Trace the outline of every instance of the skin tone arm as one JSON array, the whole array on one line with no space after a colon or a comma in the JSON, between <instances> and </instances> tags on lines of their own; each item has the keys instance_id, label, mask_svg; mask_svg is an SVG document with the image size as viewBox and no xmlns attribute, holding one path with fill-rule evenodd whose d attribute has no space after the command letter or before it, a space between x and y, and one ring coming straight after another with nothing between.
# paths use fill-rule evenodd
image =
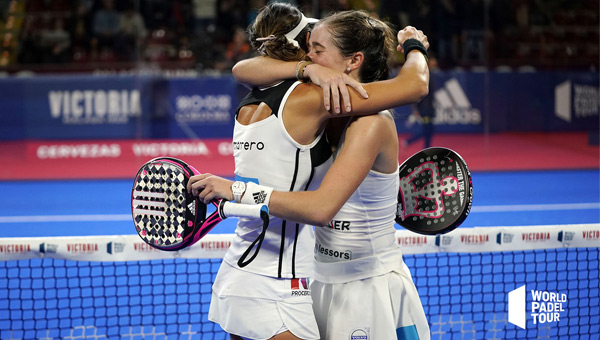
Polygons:
<instances>
[{"instance_id":1,"label":"skin tone arm","mask_svg":"<svg viewBox=\"0 0 600 340\"><path fill-rule=\"evenodd\" d=\"M407 56L403 67L395 78L380 82L363 84L365 92L354 90L355 86L350 90L344 85L352 82L352 78L345 74L316 64L311 64L305 68L305 74L310 77L313 83L322 86L319 103L323 102L324 111L329 112L332 107L334 113L356 113L356 104L351 107L350 103L358 103L361 109L359 114L369 113L420 101L428 92L429 72L425 58L417 51L411 51ZM282 79L295 78L295 69L298 62L286 62L265 57L258 57L241 61L233 67L233 74L239 82L257 85L271 84ZM407 26L397 34L399 44L397 48L401 52L403 42L410 38L419 39L428 50L429 44L427 38L422 32L411 26ZM363 105L366 101L366 92L378 98L375 102L383 101L375 107L369 107L374 101L368 100L367 108ZM340 105L339 97L341 93L345 106ZM397 97L403 97L408 100L398 101ZM402 91L402 95L398 95L398 91ZM262 72L255 72L258 68Z\"/></svg>"},{"instance_id":2,"label":"skin tone arm","mask_svg":"<svg viewBox=\"0 0 600 340\"><path fill-rule=\"evenodd\" d=\"M391 138L397 138L395 128L390 128L391 124L384 120L393 118L380 115L364 116L353 122L346 131L346 142L332 166L328 171L319 188L315 191L293 192L283 192L273 191L268 208L271 215L303 223L319 226L327 225L360 184L379 157L391 157L396 159L392 161L397 167L397 155L386 155L382 152L385 142ZM234 197L231 190L232 181L209 174L203 174L192 177L188 184L188 189L202 200L207 203L216 198L224 198L230 200Z\"/></svg>"},{"instance_id":3,"label":"skin tone arm","mask_svg":"<svg viewBox=\"0 0 600 340\"><path fill-rule=\"evenodd\" d=\"M332 102L335 112L339 113L341 104L345 103L347 112L351 111L350 99L347 85L351 86L364 98L368 98L368 94L359 82L343 72L339 72L317 64L310 64L304 68L304 76L310 79L312 83L321 86L323 90L324 104L325 108L329 111ZM297 61L283 61L264 56L260 56L240 61L233 66L232 72L237 81L243 84L247 84L253 86L265 86L284 79L291 79L296 78L296 73ZM261 72L256 72L256 70L261 70Z\"/></svg>"},{"instance_id":4,"label":"skin tone arm","mask_svg":"<svg viewBox=\"0 0 600 340\"><path fill-rule=\"evenodd\" d=\"M381 145L373 144L384 140L382 130L376 128L385 124L378 124L382 119L376 120L358 131L376 132L370 134L356 135L352 132L356 126L362 126L356 122L367 122L381 115L373 115L354 122L348 130L346 143L318 190L314 192L282 193L274 192L271 199L272 211L274 215L316 225L327 224L364 178L373 165L378 163L381 151ZM397 106L399 102L410 103L421 99L428 92L428 71L424 56L419 51L412 51L407 56L403 70L410 69L416 75L408 75L408 80L400 75L393 79L385 82L392 82L396 90L390 93L391 89L382 89L387 95L378 96L376 103L364 103L359 109L366 113L379 111L389 107ZM192 177L188 184L188 190L207 202L217 197L231 200L233 196L231 192L231 181L207 174ZM305 98L304 103L312 103L312 109L322 110L320 91L316 91L310 86L304 86L306 93L298 97ZM413 28L407 28L398 33L398 39L401 43L406 39L415 37L418 32ZM412 89L402 85L402 79L408 81L411 77L415 77L425 89ZM291 201L282 201L281 206L275 201L280 194L316 195L306 197L290 198ZM294 205L299 209L306 208L306 211L287 211L283 209L293 209ZM428 44L421 33L421 40L427 48ZM311 202L306 204L293 203L300 199L304 202ZM378 171L392 172L392 169L383 170L376 167ZM397 151L396 149L394 162L397 167ZM373 96L364 102L369 102L373 101ZM365 84L371 86L383 82ZM395 129L392 138L397 138ZM325 201L320 201L324 197L328 197ZM357 62L358 68L362 59ZM315 215L318 211L322 215ZM391 157L388 152L387 158ZM360 157L356 154L365 155Z\"/></svg>"},{"instance_id":5,"label":"skin tone arm","mask_svg":"<svg viewBox=\"0 0 600 340\"><path fill-rule=\"evenodd\" d=\"M363 84L369 95L369 99L363 99L354 89L349 88L350 101L352 102L352 111L348 112L344 106L341 114L358 115L368 114L394 107L415 103L419 101L429 93L429 73L426 60L423 54L416 50L412 50L406 56L405 63L394 78L386 80ZM322 119L330 119L331 115L322 104L324 96L321 88L310 84L302 84L295 89L302 97L301 103L297 104L299 109L306 114L320 114ZM427 38L422 32L410 26L398 32L398 40L400 44L397 50L402 50L402 43L409 38L414 38L422 42L426 49L429 45ZM348 70L352 73L356 73L365 58L362 52L356 52L353 56L343 59L341 70ZM313 48L312 39L320 33L316 27L311 38L311 51L309 55L315 53L314 58L319 57L319 46Z\"/></svg>"},{"instance_id":6,"label":"skin tone arm","mask_svg":"<svg viewBox=\"0 0 600 340\"><path fill-rule=\"evenodd\" d=\"M429 75L427 69L425 58L419 51L413 50L407 55L405 63L398 75L392 79L370 83L363 84L364 88L370 93L369 99L363 99L354 89L349 89L350 99L353 104L351 112L344 110L339 115L365 115L395 107L415 103L421 100L428 92ZM304 115L318 116L318 120L322 121L332 118L331 113L322 105L323 93L318 86L307 84L301 84L294 90L294 98L290 98L287 102L293 104L296 112L295 119L302 121ZM285 121L286 126L294 126L299 122Z\"/></svg>"},{"instance_id":7,"label":"skin tone arm","mask_svg":"<svg viewBox=\"0 0 600 340\"><path fill-rule=\"evenodd\" d=\"M353 104L351 112L343 110L339 115L364 115L394 107L410 104L420 101L428 93L429 75L427 64L424 56L418 51L414 50L407 54L404 65L396 77L388 80L365 84L364 86L370 94L369 99L364 99L353 89L349 88L350 100ZM334 117L323 105L323 89L315 84L304 83L297 86L288 99L285 110L290 114L283 115L283 122L292 138L302 144L307 144L313 141L316 136L315 132L323 128L325 121ZM362 52L357 52L353 56L340 59L334 56L336 68L329 63L325 64L337 70L347 70L352 74L357 74L364 57ZM409 38L415 38L422 42L426 49L429 45L425 35L413 27L408 27L398 32L398 41L403 42ZM318 52L318 48L311 47L311 57L321 59L322 53ZM311 41L319 35L317 27L311 37Z\"/></svg>"}]
</instances>

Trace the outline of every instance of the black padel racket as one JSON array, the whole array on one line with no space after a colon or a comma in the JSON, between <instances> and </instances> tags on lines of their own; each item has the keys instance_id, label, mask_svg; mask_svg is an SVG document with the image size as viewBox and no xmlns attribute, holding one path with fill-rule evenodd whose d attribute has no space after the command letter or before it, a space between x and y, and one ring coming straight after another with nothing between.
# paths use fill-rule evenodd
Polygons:
<instances>
[{"instance_id":1,"label":"black padel racket","mask_svg":"<svg viewBox=\"0 0 600 340\"><path fill-rule=\"evenodd\" d=\"M461 156L452 150L445 148L435 147L425 149L408 158L400 167L399 173L400 181L396 219L399 225L411 231L421 234L430 235L443 234L451 231L458 227L469 214L472 204L473 189L471 175L466 163Z\"/></svg>"},{"instance_id":2,"label":"black padel racket","mask_svg":"<svg viewBox=\"0 0 600 340\"><path fill-rule=\"evenodd\" d=\"M220 222L227 217L242 217L261 218L268 223L268 209L266 205L247 205L237 204L221 200L211 202L217 209L207 217L207 206L201 201L187 192L187 184L190 177L199 172L179 159L168 157L159 157L149 161L142 166L135 177L131 197L131 206L134 223L139 236L148 244L160 250L175 251L190 246L202 238Z\"/></svg>"}]
</instances>

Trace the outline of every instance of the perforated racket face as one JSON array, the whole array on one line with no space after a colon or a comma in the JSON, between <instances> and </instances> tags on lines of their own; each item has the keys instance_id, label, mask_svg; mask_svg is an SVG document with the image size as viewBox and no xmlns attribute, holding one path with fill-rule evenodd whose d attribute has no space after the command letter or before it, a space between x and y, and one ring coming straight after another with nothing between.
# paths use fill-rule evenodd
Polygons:
<instances>
[{"instance_id":1,"label":"perforated racket face","mask_svg":"<svg viewBox=\"0 0 600 340\"><path fill-rule=\"evenodd\" d=\"M458 227L469 214L472 204L472 196L473 192L471 175L465 162L455 151L445 148L428 148L417 153L405 161L400 167L400 184L396 219L397 223L407 229L420 234L432 235L446 233Z\"/></svg>"},{"instance_id":2,"label":"perforated racket face","mask_svg":"<svg viewBox=\"0 0 600 340\"><path fill-rule=\"evenodd\" d=\"M172 158L162 157L150 161L143 165L135 178L132 193L132 215L139 236L147 243L160 250L179 250L191 244L194 235L206 214L206 205L187 193L186 187L189 177L193 175L192 170L182 161Z\"/></svg>"}]
</instances>

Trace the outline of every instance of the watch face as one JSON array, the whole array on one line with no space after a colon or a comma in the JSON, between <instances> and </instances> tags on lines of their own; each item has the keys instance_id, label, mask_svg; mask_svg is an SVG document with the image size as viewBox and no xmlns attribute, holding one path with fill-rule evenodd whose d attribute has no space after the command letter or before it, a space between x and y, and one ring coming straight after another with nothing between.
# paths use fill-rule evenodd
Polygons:
<instances>
[{"instance_id":1,"label":"watch face","mask_svg":"<svg viewBox=\"0 0 600 340\"><path fill-rule=\"evenodd\" d=\"M245 188L245 184L242 182L234 182L234 183L232 186L232 191L235 193L241 193L243 192Z\"/></svg>"}]
</instances>

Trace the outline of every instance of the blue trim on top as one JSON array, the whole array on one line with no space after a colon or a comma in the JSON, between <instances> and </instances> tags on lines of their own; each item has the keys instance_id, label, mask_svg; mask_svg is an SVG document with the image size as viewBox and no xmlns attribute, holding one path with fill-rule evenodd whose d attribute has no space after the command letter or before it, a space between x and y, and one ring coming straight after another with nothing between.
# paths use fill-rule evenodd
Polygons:
<instances>
[{"instance_id":1,"label":"blue trim on top","mask_svg":"<svg viewBox=\"0 0 600 340\"><path fill-rule=\"evenodd\" d=\"M398 340L419 340L419 336L415 325L410 325L412 326L407 326L396 329L396 333L397 337Z\"/></svg>"},{"instance_id":2,"label":"blue trim on top","mask_svg":"<svg viewBox=\"0 0 600 340\"><path fill-rule=\"evenodd\" d=\"M257 184L260 184L257 178L255 178L243 177L236 174L235 177L235 181L239 181L247 183L249 182L253 182Z\"/></svg>"}]
</instances>

